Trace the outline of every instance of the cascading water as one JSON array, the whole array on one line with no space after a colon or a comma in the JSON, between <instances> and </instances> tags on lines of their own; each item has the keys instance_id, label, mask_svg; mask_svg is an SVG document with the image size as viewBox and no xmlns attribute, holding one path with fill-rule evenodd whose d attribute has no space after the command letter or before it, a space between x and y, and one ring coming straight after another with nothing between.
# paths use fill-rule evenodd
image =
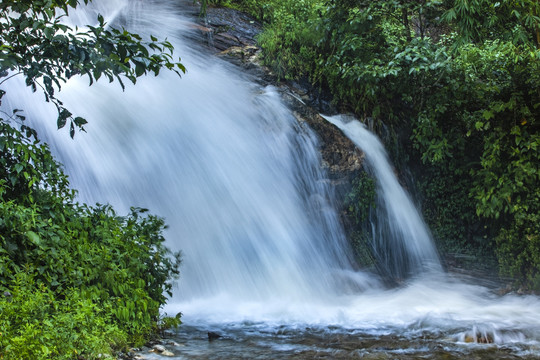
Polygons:
<instances>
[{"instance_id":1,"label":"cascading water","mask_svg":"<svg viewBox=\"0 0 540 360\"><path fill-rule=\"evenodd\" d=\"M378 197L376 223L373 230L375 252L382 261L382 266L393 276L399 278L405 278L409 275L421 275L427 272L436 271L441 271L440 261L428 230L421 217L408 195L400 184L391 167L385 150L379 139L357 120L341 115L331 117L323 116L326 120L335 125L345 133L357 146L363 150L370 168L378 182Z\"/></svg>"},{"instance_id":2,"label":"cascading water","mask_svg":"<svg viewBox=\"0 0 540 360\"><path fill-rule=\"evenodd\" d=\"M280 100L278 92L271 88L261 89L232 66L212 58L182 39L189 30L189 20L180 15L177 1L108 1L96 1L89 17L93 19L97 8L109 21L148 36L169 37L189 72L181 80L166 71L156 78L145 78L122 92L118 85L98 83L89 88L85 79L68 82L59 95L68 109L88 119L87 133L79 133L74 141L54 128L55 109L42 103L42 97L31 94L12 78L8 91L13 107L23 108L65 166L82 201L110 203L123 213L131 206L145 207L164 217L169 225L167 245L185 252L181 281L165 311L182 311L184 323L176 337L186 341L185 346L174 350L189 357L238 358L239 352L262 358L284 357L305 352L307 358L319 355L342 357L384 352L394 357L424 355L442 348L459 355L480 350L466 346L467 339L482 334L521 357L540 355L540 301L534 296L494 296L487 288L461 283L438 271L428 271L429 276L419 277L396 289L384 289L375 274L353 271L348 248L320 166L316 141L310 131L301 127ZM398 228L409 228L411 235L397 235L407 243L401 246L410 264L408 271L416 274L439 268L437 255L420 221L408 225L404 219L417 211L403 206L404 196L395 193L386 201L391 223L400 221ZM215 349L200 339L209 328L220 331L226 339ZM386 170L374 170L382 186L396 189ZM385 344L384 337L406 340ZM370 160L379 165L387 160ZM77 18L85 19L85 10ZM392 211L393 202L400 206Z\"/></svg>"},{"instance_id":3,"label":"cascading water","mask_svg":"<svg viewBox=\"0 0 540 360\"><path fill-rule=\"evenodd\" d=\"M98 83L88 88L85 78L65 84L61 96L64 104L89 120L88 133L81 133L72 141L65 132L58 133L53 126L41 128L47 117L54 119L54 109L29 96L26 103L16 105L27 109L28 118L43 119L34 124L44 133L61 160L84 201L110 203L123 212L133 205L148 208L164 217L169 225L169 245L184 251L182 278L177 298L186 301L221 296L253 301L275 298L298 301L372 286L377 281L355 281L348 249L335 209L330 205L331 191L323 180L315 138L309 129L303 129L280 100L276 89L256 87L230 65L188 48L179 38L186 30L176 7L165 2L118 2L122 11L109 2L97 8L122 24L144 35L167 36L176 47L188 72L181 80L172 73L164 73L156 78L145 78L122 92L119 86ZM86 12L76 16L84 20Z\"/></svg>"}]
</instances>

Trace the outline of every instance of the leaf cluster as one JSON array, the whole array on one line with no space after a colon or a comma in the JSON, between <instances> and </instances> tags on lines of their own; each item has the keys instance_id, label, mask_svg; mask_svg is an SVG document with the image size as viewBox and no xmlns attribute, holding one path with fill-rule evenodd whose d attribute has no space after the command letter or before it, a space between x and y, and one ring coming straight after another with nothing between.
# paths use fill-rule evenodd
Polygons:
<instances>
[{"instance_id":1,"label":"leaf cluster","mask_svg":"<svg viewBox=\"0 0 540 360\"><path fill-rule=\"evenodd\" d=\"M0 9L0 86L5 86L7 80L14 76L23 75L26 83L34 91L41 90L47 102L52 102L58 110L57 127L62 128L69 122L71 138L75 135L75 128L83 130L87 120L80 117L75 117L56 96L62 84L74 76L87 76L91 84L104 76L109 82L117 80L124 89L124 78L135 84L138 77L151 73L157 76L162 68L166 68L179 74L185 72L184 65L173 60L173 46L166 40L161 41L152 35L148 41L124 29L109 28L100 14L96 25L83 28L73 28L62 22L62 18L68 15L68 9L77 7L79 1L9 1L1 2ZM3 89L0 93L0 99L6 94ZM90 1L85 0L84 5Z\"/></svg>"}]
</instances>

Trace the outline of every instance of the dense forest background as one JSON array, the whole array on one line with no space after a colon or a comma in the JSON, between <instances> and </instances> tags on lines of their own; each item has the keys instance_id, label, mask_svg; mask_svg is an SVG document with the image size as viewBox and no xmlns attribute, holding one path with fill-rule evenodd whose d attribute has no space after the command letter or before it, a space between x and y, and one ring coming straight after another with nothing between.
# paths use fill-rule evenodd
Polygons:
<instances>
[{"instance_id":1,"label":"dense forest background","mask_svg":"<svg viewBox=\"0 0 540 360\"><path fill-rule=\"evenodd\" d=\"M369 1L355 0L232 0L215 2L249 12L265 25L259 39L264 61L281 79L307 81L323 94L327 94L340 111L353 113L364 122L375 123L374 128L385 134L386 142L397 166L413 170L423 212L443 254L469 255L476 262L488 261L490 257L497 258L500 274L514 279L514 284L525 289L540 289L540 154L539 150L540 90L540 2L536 0L426 0L420 1L398 0ZM354 189L357 203L352 210L366 208L361 196L370 190ZM357 186L370 186L366 179L358 179Z\"/></svg>"}]
</instances>

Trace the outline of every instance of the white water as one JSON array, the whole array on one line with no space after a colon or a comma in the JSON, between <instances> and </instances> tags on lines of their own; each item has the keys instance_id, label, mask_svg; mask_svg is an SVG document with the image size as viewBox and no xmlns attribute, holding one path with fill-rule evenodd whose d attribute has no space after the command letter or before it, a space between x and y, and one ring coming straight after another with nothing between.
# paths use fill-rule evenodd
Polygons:
<instances>
[{"instance_id":1,"label":"white water","mask_svg":"<svg viewBox=\"0 0 540 360\"><path fill-rule=\"evenodd\" d=\"M198 325L253 323L269 328L284 325L295 327L335 325L344 328L362 329L375 334L438 332L459 342L465 334L480 329L494 333L501 344L519 344L522 351L540 354L540 301L534 296L494 296L487 289L455 281L440 273L420 276L426 268L437 268L438 260L428 235L415 224L412 229L416 243L404 248L410 262L416 264L416 279L399 289L383 290L376 275L353 270L342 230L320 167L316 141L309 131L300 128L273 88L261 89L236 69L194 49L182 39L189 30L188 21L180 15L174 1L108 1L97 2L108 19L140 33L167 36L175 46L189 72L181 79L167 72L156 78L146 78L122 92L117 84L99 83L89 88L86 79L70 81L59 95L68 108L89 120L88 133L78 133L74 142L65 131L55 131L55 109L43 103L42 95L31 94L13 80L6 96L13 107L23 108L66 167L74 187L80 190L81 201L111 203L122 213L131 206L141 206L165 217L170 228L167 234L169 245L184 252L181 281L165 311L183 311L185 323ZM397 219L407 218L417 210L405 209L398 212ZM403 207L401 195L391 195L391 201Z\"/></svg>"},{"instance_id":2,"label":"white water","mask_svg":"<svg viewBox=\"0 0 540 360\"><path fill-rule=\"evenodd\" d=\"M329 117L323 116L326 120L335 125L345 133L364 153L378 185L377 193L379 198L377 206L378 211L376 224L373 231L375 250L384 261L384 265L392 275L402 278L408 275L419 275L432 271L441 271L439 258L429 231L422 218L409 196L400 184L388 159L387 153L379 139L357 120L341 115Z\"/></svg>"}]
</instances>

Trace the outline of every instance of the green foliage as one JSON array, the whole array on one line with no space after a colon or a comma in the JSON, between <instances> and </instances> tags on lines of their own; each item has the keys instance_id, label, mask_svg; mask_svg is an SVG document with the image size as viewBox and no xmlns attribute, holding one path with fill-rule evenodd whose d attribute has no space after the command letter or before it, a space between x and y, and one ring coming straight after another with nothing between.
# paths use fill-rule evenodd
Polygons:
<instances>
[{"instance_id":1,"label":"green foliage","mask_svg":"<svg viewBox=\"0 0 540 360\"><path fill-rule=\"evenodd\" d=\"M0 293L9 294L0 298L1 317L0 322L0 352L6 358L44 359L57 358L93 358L99 353L109 353L115 348L131 343L140 344L151 333L157 330L160 306L164 304L178 273L180 253L171 254L164 245L163 231L165 227L162 219L145 213L145 209L133 209L128 216L119 216L108 206L91 207L74 203L74 192L69 189L67 179L46 146L36 141L32 133L25 135L2 120L0 126L0 176Z\"/></svg>"},{"instance_id":2,"label":"green foliage","mask_svg":"<svg viewBox=\"0 0 540 360\"><path fill-rule=\"evenodd\" d=\"M13 76L23 75L27 86L31 87L33 91L42 90L45 96L45 100L54 104L58 111L57 127L62 129L69 121L70 129L70 137L74 136L76 127L83 130L87 120L80 117L75 117L56 96L56 92L60 90L62 83L76 75L88 76L90 84L104 76L110 82L117 80L124 88L122 76L135 84L137 78L148 73L158 74L163 67L179 73L186 70L181 63L172 61L173 47L167 40L160 41L152 35L150 41L144 41L139 35L131 33L124 29L120 30L107 27L103 17L98 15L98 26L88 26L88 30L74 29L62 23L61 18L67 15L70 8L75 8L80 2L76 0L62 1L19 1L5 0L0 5L0 87ZM0 89L0 101L6 91ZM83 0L86 5L90 0Z\"/></svg>"},{"instance_id":3,"label":"green foliage","mask_svg":"<svg viewBox=\"0 0 540 360\"><path fill-rule=\"evenodd\" d=\"M368 219L371 209L375 207L375 202L376 188L375 181L365 172L361 172L352 182L352 188L345 198L345 204L347 208L347 215L353 219L356 224L360 224Z\"/></svg>"},{"instance_id":4,"label":"green foliage","mask_svg":"<svg viewBox=\"0 0 540 360\"><path fill-rule=\"evenodd\" d=\"M539 30L540 20L540 3L536 0L503 0L499 1L483 0L455 0L442 16L443 21L451 24L459 30L454 49L471 42L480 43L486 40L493 40L498 39L515 43L540 46L540 34Z\"/></svg>"},{"instance_id":5,"label":"green foliage","mask_svg":"<svg viewBox=\"0 0 540 360\"><path fill-rule=\"evenodd\" d=\"M375 266L375 257L373 250L371 227L369 223L369 218L370 214L375 207L376 184L373 178L368 175L364 170L354 178L350 192L346 196L345 200L346 214L348 219L353 224L351 233L349 234L356 261L363 266Z\"/></svg>"},{"instance_id":6,"label":"green foliage","mask_svg":"<svg viewBox=\"0 0 540 360\"><path fill-rule=\"evenodd\" d=\"M206 16L206 14L208 6L213 5L221 5L223 4L223 0L215 0L217 1L209 0L204 0L200 1L200 15L202 16ZM197 3L197 1L195 0L194 3Z\"/></svg>"},{"instance_id":7,"label":"green foliage","mask_svg":"<svg viewBox=\"0 0 540 360\"><path fill-rule=\"evenodd\" d=\"M113 323L110 311L106 311L93 301L89 299L82 298L79 291L71 289L63 293L63 298L58 299L58 293L47 287L42 283L36 282L35 273L21 271L15 274L14 280L11 284L9 295L0 300L0 310L2 314L0 321L0 348L3 359L75 359L83 357L87 359L97 359L99 354L105 354L110 353L112 347L121 348L127 344L126 334Z\"/></svg>"},{"instance_id":8,"label":"green foliage","mask_svg":"<svg viewBox=\"0 0 540 360\"><path fill-rule=\"evenodd\" d=\"M258 38L263 50L263 58L266 65L270 66L278 77L290 79L309 74L313 66L311 62L316 55L315 46L321 35L315 26L323 8L319 0L306 0L296 1L292 0L280 1L266 1L262 20L268 23L265 30Z\"/></svg>"},{"instance_id":9,"label":"green foliage","mask_svg":"<svg viewBox=\"0 0 540 360\"><path fill-rule=\"evenodd\" d=\"M372 234L370 230L365 228L358 228L349 233L350 242L356 263L364 268L373 268L377 266L377 260L374 251L373 245Z\"/></svg>"},{"instance_id":10,"label":"green foliage","mask_svg":"<svg viewBox=\"0 0 540 360\"><path fill-rule=\"evenodd\" d=\"M39 142L35 130L25 125L25 117L19 108L8 113L0 112L0 295L0 358L8 359L95 359L131 345L141 345L149 335L163 328L159 312L179 273L180 253L172 254L164 245L163 231L165 227L163 219L146 214L146 209L134 209L126 216L118 216L110 206L99 205L92 207L75 203L75 192L69 188L68 178L51 154L47 145ZM111 82L116 79L124 87L123 78L135 83L137 78L149 72L157 75L163 67L179 73L185 71L183 65L172 61L173 48L170 43L151 36L149 42L127 31L107 27L102 17L98 15L98 24L84 31L66 26L59 20L80 3L76 0L36 1L8 1L0 2L0 86L4 87L13 76L22 75L33 91L42 90L46 100L54 103L58 110L57 126L62 129L69 121L71 138L77 128L84 130L85 119L73 116L56 96L63 82L77 75L88 76L90 84L104 76ZM165 323L169 326L180 324L180 316ZM7 93L0 89L0 102Z\"/></svg>"},{"instance_id":11,"label":"green foliage","mask_svg":"<svg viewBox=\"0 0 540 360\"><path fill-rule=\"evenodd\" d=\"M538 192L528 200L527 210L516 213L514 220L509 226L502 229L496 238L497 248L497 254L502 267L503 274L524 280L519 283L533 289L540 289L540 214L539 207L540 199Z\"/></svg>"},{"instance_id":12,"label":"green foliage","mask_svg":"<svg viewBox=\"0 0 540 360\"><path fill-rule=\"evenodd\" d=\"M540 184L538 123L540 106L538 95L540 91L539 65L540 53L536 49L523 45L516 45L510 41L488 40L479 45L467 44L455 49L452 59L439 75L436 92L430 95L413 126L414 131L413 140L425 164L429 164L434 174L432 182L446 184L439 198L447 199L452 193L461 204L456 209L456 213L462 212L468 219L465 234L469 233L466 244L482 248L490 245L489 238L494 237L502 274L514 276L520 283L533 288L538 288L537 272L540 266L534 242L540 229L530 226L528 218L535 218L539 212L532 199L538 198L538 189ZM485 242L476 245L474 239L486 237ZM456 225L465 220L459 216L454 219ZM453 205L457 203L451 202L438 207ZM434 188L431 182L425 187ZM471 204L475 211L470 213ZM464 184L456 189L457 184ZM432 201L437 202L437 196Z\"/></svg>"},{"instance_id":13,"label":"green foliage","mask_svg":"<svg viewBox=\"0 0 540 360\"><path fill-rule=\"evenodd\" d=\"M430 224L431 230L441 252L447 254L478 256L486 260L495 258L492 239L494 225L489 222L478 219L474 202L467 196L470 190L470 178L464 174L459 162L449 159L438 166L434 165L427 166L422 168L422 177L419 182L420 191L426 201L423 202L423 212L426 222Z\"/></svg>"},{"instance_id":14,"label":"green foliage","mask_svg":"<svg viewBox=\"0 0 540 360\"><path fill-rule=\"evenodd\" d=\"M158 331L163 335L166 330L173 328L178 328L182 323L181 319L182 313L177 313L175 317L167 316L161 316L158 322Z\"/></svg>"}]
</instances>

